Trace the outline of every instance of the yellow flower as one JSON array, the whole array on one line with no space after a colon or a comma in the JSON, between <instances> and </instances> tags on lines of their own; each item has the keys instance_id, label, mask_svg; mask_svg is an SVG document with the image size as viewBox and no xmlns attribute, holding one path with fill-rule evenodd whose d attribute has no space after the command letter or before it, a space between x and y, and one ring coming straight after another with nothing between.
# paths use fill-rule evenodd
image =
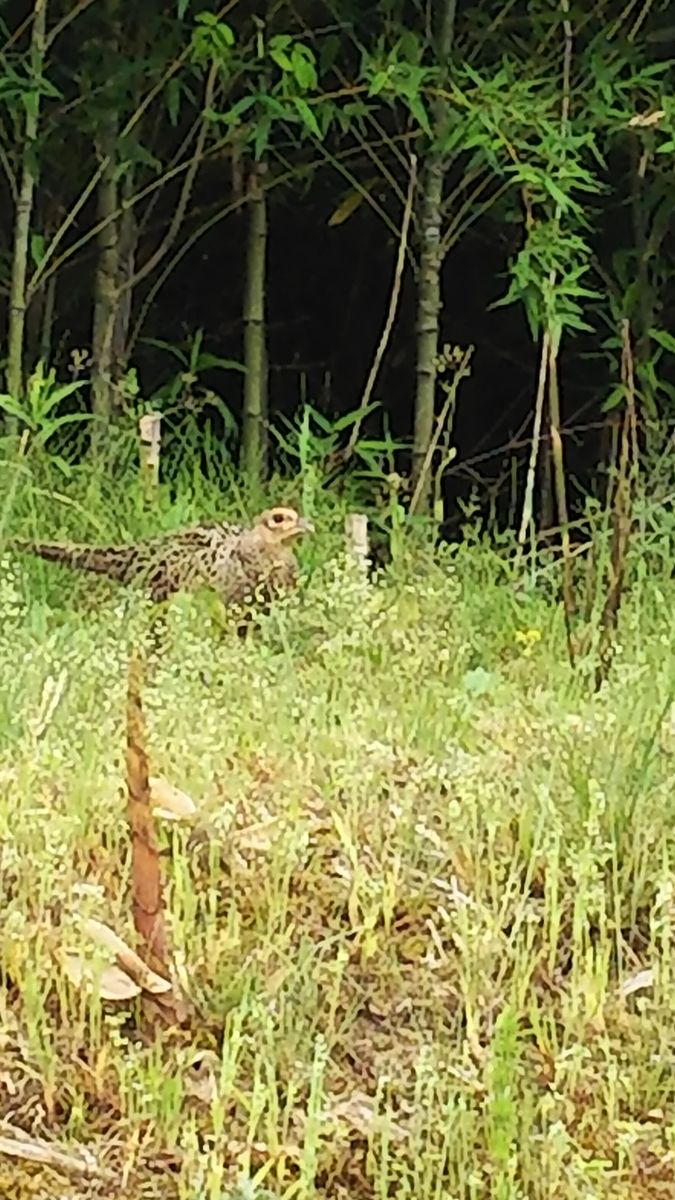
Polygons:
<instances>
[{"instance_id":1,"label":"yellow flower","mask_svg":"<svg viewBox=\"0 0 675 1200\"><path fill-rule=\"evenodd\" d=\"M534 645L540 641L542 636L540 629L528 628L530 629L520 630L516 631L515 638L516 642L521 646L525 656L531 654Z\"/></svg>"}]
</instances>

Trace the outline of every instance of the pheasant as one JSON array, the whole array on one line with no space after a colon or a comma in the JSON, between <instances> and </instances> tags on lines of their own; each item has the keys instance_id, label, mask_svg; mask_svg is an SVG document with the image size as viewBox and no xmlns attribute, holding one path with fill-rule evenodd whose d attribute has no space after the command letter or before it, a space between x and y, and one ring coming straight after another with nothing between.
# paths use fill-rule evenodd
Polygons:
<instances>
[{"instance_id":1,"label":"pheasant","mask_svg":"<svg viewBox=\"0 0 675 1200\"><path fill-rule=\"evenodd\" d=\"M210 587L227 605L242 605L254 599L268 601L274 594L295 586L298 568L291 545L302 533L313 532L314 525L291 508L275 507L262 513L251 527L220 523L201 524L132 544L98 547L94 546L13 540L9 544L11 549L36 555L46 560L108 577L123 584L139 584L146 587L152 602L160 603L177 592Z\"/></svg>"}]
</instances>

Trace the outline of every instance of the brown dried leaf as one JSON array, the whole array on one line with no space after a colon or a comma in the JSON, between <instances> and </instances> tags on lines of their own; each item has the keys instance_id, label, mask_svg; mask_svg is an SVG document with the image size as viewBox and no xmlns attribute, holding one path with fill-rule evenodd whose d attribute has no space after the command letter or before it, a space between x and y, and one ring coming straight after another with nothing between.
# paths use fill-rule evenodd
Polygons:
<instances>
[{"instance_id":1,"label":"brown dried leaf","mask_svg":"<svg viewBox=\"0 0 675 1200\"><path fill-rule=\"evenodd\" d=\"M232 841L239 850L260 853L268 853L278 838L279 830L279 818L275 817L268 820L262 821L238 830L232 837Z\"/></svg>"},{"instance_id":2,"label":"brown dried leaf","mask_svg":"<svg viewBox=\"0 0 675 1200\"><path fill-rule=\"evenodd\" d=\"M196 1054L188 1064L183 1074L183 1083L185 1094L204 1104L209 1105L217 1097L217 1081L216 1072L220 1065L220 1061L215 1053L209 1050L205 1050Z\"/></svg>"},{"instance_id":3,"label":"brown dried leaf","mask_svg":"<svg viewBox=\"0 0 675 1200\"><path fill-rule=\"evenodd\" d=\"M376 1112L374 1098L362 1092L357 1091L350 1096L337 1099L325 1113L326 1119L366 1137L375 1129L386 1126L394 1140L402 1140L408 1136L407 1131L403 1126L393 1121L385 1114Z\"/></svg>"},{"instance_id":4,"label":"brown dried leaf","mask_svg":"<svg viewBox=\"0 0 675 1200\"><path fill-rule=\"evenodd\" d=\"M637 992L654 987L655 975L653 968L646 968L638 971L629 977L623 980L620 986L620 995L625 998Z\"/></svg>"},{"instance_id":5,"label":"brown dried leaf","mask_svg":"<svg viewBox=\"0 0 675 1200\"><path fill-rule=\"evenodd\" d=\"M173 821L191 819L197 812L197 807L189 795L175 787L164 778L150 776L149 781L151 805L155 814L166 820Z\"/></svg>"},{"instance_id":6,"label":"brown dried leaf","mask_svg":"<svg viewBox=\"0 0 675 1200\"><path fill-rule=\"evenodd\" d=\"M158 975L148 967L129 945L105 924L92 918L87 918L83 924L84 931L93 941L109 950L130 977L137 982L143 991L156 995L171 992L172 984Z\"/></svg>"},{"instance_id":7,"label":"brown dried leaf","mask_svg":"<svg viewBox=\"0 0 675 1200\"><path fill-rule=\"evenodd\" d=\"M665 115L665 110L654 110L635 114L628 122L628 127L634 127L647 128L659 123Z\"/></svg>"},{"instance_id":8,"label":"brown dried leaf","mask_svg":"<svg viewBox=\"0 0 675 1200\"><path fill-rule=\"evenodd\" d=\"M124 1002L141 994L141 988L117 965L108 965L99 970L94 963L87 962L81 955L74 951L65 951L62 956L62 962L66 974L75 987L91 989L97 979L100 997L105 1000Z\"/></svg>"}]
</instances>

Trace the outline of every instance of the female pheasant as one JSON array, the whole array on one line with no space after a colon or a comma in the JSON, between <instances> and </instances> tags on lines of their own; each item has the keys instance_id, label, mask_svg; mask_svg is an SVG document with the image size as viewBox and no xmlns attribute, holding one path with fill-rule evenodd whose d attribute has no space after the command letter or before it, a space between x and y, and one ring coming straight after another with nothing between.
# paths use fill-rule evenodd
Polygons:
<instances>
[{"instance_id":1,"label":"female pheasant","mask_svg":"<svg viewBox=\"0 0 675 1200\"><path fill-rule=\"evenodd\" d=\"M131 544L99 547L83 545L12 540L9 547L74 569L96 573L124 584L138 584L147 588L153 602L162 602L178 591L210 588L228 605L242 605L255 599L266 602L279 592L293 587L297 580L297 565L292 546L297 537L314 529L312 522L301 516L292 508L276 507L262 513L251 527L222 523L201 524Z\"/></svg>"}]
</instances>

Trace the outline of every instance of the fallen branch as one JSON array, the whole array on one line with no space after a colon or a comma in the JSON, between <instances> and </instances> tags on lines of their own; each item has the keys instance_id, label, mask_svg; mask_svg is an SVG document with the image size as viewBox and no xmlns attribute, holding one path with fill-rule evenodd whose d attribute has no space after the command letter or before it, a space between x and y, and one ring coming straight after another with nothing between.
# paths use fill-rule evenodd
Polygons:
<instances>
[{"instance_id":1,"label":"fallen branch","mask_svg":"<svg viewBox=\"0 0 675 1200\"><path fill-rule=\"evenodd\" d=\"M87 1148L81 1148L75 1153L58 1143L30 1137L21 1130L3 1122L0 1135L0 1154L37 1164L51 1167L65 1174L89 1178L104 1176L109 1176L109 1172L103 1172L93 1154Z\"/></svg>"}]
</instances>

